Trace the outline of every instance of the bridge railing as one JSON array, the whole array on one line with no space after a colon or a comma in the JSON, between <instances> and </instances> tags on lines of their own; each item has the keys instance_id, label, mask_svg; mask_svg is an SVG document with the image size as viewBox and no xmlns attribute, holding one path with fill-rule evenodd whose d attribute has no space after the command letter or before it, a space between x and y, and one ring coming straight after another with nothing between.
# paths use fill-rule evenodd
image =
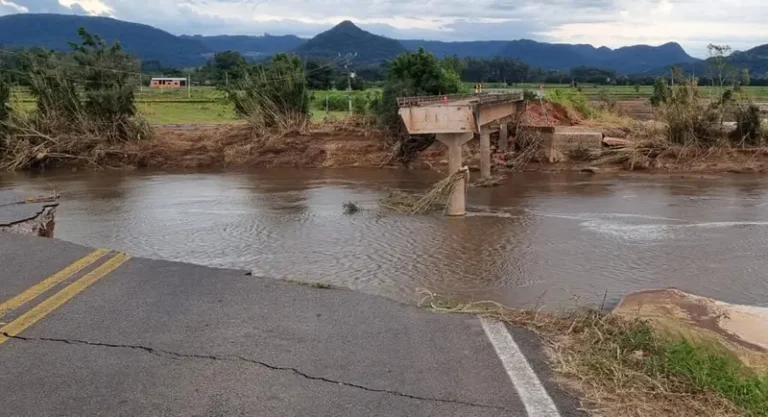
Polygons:
<instances>
[{"instance_id":1,"label":"bridge railing","mask_svg":"<svg viewBox=\"0 0 768 417\"><path fill-rule=\"evenodd\" d=\"M398 107L417 107L437 104L443 102L468 101L472 103L484 104L512 100L523 100L523 94L521 91L501 90L487 90L479 93L471 94L462 94L440 95L404 97L397 98Z\"/></svg>"}]
</instances>

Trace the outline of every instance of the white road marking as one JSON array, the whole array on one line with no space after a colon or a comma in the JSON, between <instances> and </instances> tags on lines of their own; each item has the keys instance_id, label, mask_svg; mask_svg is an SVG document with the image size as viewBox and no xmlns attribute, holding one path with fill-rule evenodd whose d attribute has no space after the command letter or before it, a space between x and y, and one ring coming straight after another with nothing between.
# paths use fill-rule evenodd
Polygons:
<instances>
[{"instance_id":1,"label":"white road marking","mask_svg":"<svg viewBox=\"0 0 768 417\"><path fill-rule=\"evenodd\" d=\"M526 410L529 417L560 417L558 409L516 343L504 324L500 322L480 317L482 326L492 344L517 392Z\"/></svg>"}]
</instances>

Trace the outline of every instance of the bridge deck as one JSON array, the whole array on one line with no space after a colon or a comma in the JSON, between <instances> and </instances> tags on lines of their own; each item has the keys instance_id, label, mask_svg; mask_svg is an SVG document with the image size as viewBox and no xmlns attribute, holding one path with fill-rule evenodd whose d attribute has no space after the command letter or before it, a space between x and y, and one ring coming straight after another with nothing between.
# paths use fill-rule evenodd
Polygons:
<instances>
[{"instance_id":1,"label":"bridge deck","mask_svg":"<svg viewBox=\"0 0 768 417\"><path fill-rule=\"evenodd\" d=\"M427 96L404 97L396 99L400 108L413 107L444 106L444 105L453 106L481 105L512 101L519 101L523 99L523 93L518 91L489 91L476 94L439 95Z\"/></svg>"}]
</instances>

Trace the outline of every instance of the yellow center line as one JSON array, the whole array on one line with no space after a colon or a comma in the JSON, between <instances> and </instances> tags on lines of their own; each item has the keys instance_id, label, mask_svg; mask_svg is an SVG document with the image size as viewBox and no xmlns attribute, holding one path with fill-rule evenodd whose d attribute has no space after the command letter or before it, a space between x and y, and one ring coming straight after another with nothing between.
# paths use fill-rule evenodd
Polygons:
<instances>
[{"instance_id":1,"label":"yellow center line","mask_svg":"<svg viewBox=\"0 0 768 417\"><path fill-rule=\"evenodd\" d=\"M0 345L9 339L4 335L15 336L44 318L53 311L66 303L78 294L102 278L115 270L130 258L127 254L120 253L110 259L100 266L47 299L42 302L15 320L0 328Z\"/></svg>"},{"instance_id":2,"label":"yellow center line","mask_svg":"<svg viewBox=\"0 0 768 417\"><path fill-rule=\"evenodd\" d=\"M0 320L8 313L18 308L24 304L34 299L58 284L94 263L109 252L109 249L98 249L93 252L71 264L43 281L31 287L22 293L5 302L0 305Z\"/></svg>"}]
</instances>

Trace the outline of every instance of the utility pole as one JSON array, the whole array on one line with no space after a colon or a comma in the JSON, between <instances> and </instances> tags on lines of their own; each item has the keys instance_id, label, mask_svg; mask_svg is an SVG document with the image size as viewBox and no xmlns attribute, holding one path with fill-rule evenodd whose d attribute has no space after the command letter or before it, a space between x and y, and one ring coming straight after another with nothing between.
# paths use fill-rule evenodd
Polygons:
<instances>
[{"instance_id":1,"label":"utility pole","mask_svg":"<svg viewBox=\"0 0 768 417\"><path fill-rule=\"evenodd\" d=\"M188 74L187 80L188 94L188 98L191 99L191 74Z\"/></svg>"},{"instance_id":2,"label":"utility pole","mask_svg":"<svg viewBox=\"0 0 768 417\"><path fill-rule=\"evenodd\" d=\"M353 54L347 54L345 68L347 70L348 80L348 86L347 90L348 94L348 112L350 116L353 112L352 97L352 80L357 75L349 68L351 64L351 59L357 55L357 53Z\"/></svg>"}]
</instances>

